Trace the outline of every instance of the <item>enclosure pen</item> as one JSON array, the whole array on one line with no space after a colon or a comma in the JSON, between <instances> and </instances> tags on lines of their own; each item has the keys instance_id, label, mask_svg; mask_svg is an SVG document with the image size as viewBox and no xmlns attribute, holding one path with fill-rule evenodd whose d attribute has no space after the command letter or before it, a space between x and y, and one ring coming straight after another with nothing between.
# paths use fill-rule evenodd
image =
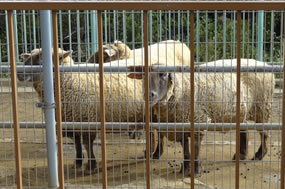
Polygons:
<instances>
[{"instance_id":1,"label":"enclosure pen","mask_svg":"<svg viewBox=\"0 0 285 189\"><path fill-rule=\"evenodd\" d=\"M0 188L104 188L148 188L214 188L247 189L256 188L285 189L285 102L284 83L285 55L284 20L285 2L279 1L127 1L52 1L46 2L0 2L0 110ZM122 53L118 45L125 45ZM94 62L88 60L94 54ZM185 62L186 55L190 60Z\"/></svg>"}]
</instances>

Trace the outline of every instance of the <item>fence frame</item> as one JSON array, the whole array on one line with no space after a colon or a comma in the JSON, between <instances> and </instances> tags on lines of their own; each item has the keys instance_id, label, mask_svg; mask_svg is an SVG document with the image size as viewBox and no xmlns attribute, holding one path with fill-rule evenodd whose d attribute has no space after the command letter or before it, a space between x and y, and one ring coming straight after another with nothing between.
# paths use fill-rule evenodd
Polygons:
<instances>
[{"instance_id":1,"label":"fence frame","mask_svg":"<svg viewBox=\"0 0 285 189\"><path fill-rule=\"evenodd\" d=\"M17 103L15 57L15 44L13 32L12 10L55 10L54 14L59 10L98 10L98 25L100 65L100 86L101 120L102 146L103 176L102 178L103 188L107 188L107 179L106 158L106 154L105 133L104 97L103 90L103 72L102 45L103 41L102 36L102 15L101 11L106 10L144 10L144 45L147 50L148 42L148 24L147 13L151 10L190 10L190 30L191 38L190 42L191 56L191 67L194 66L194 11L203 10L227 10L238 11L237 24L237 50L237 85L237 110L236 115L239 116L240 94L240 49L241 13L241 11L248 10L285 10L285 2L258 2L254 1L246 2L196 2L125 2L50 2L0 2L1 10L8 10L9 37L10 59L12 79L13 118L15 139L17 179L17 188L22 188L21 161L20 153L19 132L18 112ZM191 134L191 150L192 154L191 159L191 188L194 189L194 152L194 95L194 68L191 71L191 89L193 89L191 93ZM285 114L285 96L283 90L282 139L281 176L281 181L280 188L284 189L285 163ZM239 137L240 125L240 120L236 121L236 175L235 189L239 189L239 147L240 141ZM146 183L147 189L150 189L150 168L149 166L150 156L147 155L146 160L147 166ZM146 120L146 138L150 139L150 125L148 116ZM148 75L148 53L146 49L145 54L145 74ZM145 115L149 114L149 100L146 94ZM283 64L285 67L285 39L283 39ZM148 84L149 80L147 76L145 82L146 91L148 91ZM147 140L147 154L150 153L149 144L149 140ZM58 71L55 77L56 82L60 81ZM60 102L60 96L56 94L56 102ZM64 177L60 181L60 186L64 186ZM283 82L285 83L284 70L283 72ZM62 150L58 157L63 157ZM62 128L58 125L58 132ZM58 60L58 55L55 61L55 64ZM57 30L57 25L53 22ZM55 16L54 21L57 21Z\"/></svg>"}]
</instances>

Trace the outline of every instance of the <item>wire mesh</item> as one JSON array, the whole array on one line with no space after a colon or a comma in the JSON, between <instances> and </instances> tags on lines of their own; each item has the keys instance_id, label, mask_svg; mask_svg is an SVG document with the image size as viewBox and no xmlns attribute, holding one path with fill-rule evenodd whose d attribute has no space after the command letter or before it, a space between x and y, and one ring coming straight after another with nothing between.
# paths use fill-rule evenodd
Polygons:
<instances>
[{"instance_id":1,"label":"wire mesh","mask_svg":"<svg viewBox=\"0 0 285 189\"><path fill-rule=\"evenodd\" d=\"M145 33L144 28L143 11L131 10L106 10L101 12L102 18L102 37L104 48L118 40L127 45L123 50L130 48L130 52L123 57L115 55L113 62L104 64L106 69L111 68L113 72L105 71L103 76L105 101L107 176L108 186L115 188L147 188L146 180L150 179L150 188L190 188L190 167L189 141L195 141L195 150L201 153L195 155L194 172L200 171L192 181L196 188L235 188L235 165L232 159L235 153L236 137L234 130L236 120L241 119L241 147L240 156L247 156L239 161L239 188L280 188L281 128L281 114L283 86L282 61L283 61L284 11L263 11L263 17L256 11L241 11L241 66L262 67L267 66L268 70L242 71L241 76L241 118L236 117L236 89L237 25L237 11L194 11L195 32L193 36L195 51L191 51L197 67L194 78L195 84L194 107L195 131L190 140L190 62L189 52L190 42L190 11L173 11L155 10L147 12L149 28L147 41L149 58L145 59L144 42ZM101 113L98 65L93 62L83 69L87 61L99 49L98 10L84 11L63 10L58 12L59 47L66 51L59 54L60 65L64 68L60 74L62 111L62 121L71 123L63 126L63 150L65 186L69 188L100 188L102 184L102 144L100 130ZM44 116L42 108L37 108L36 104L42 100L42 83L37 81L38 71L17 69L35 80L18 82L20 137L22 156L23 188L36 188L47 186L48 180L45 129L38 126L40 121L44 126ZM14 141L13 135L11 90L9 66L8 11L1 11L0 54L0 96L0 128L1 133L0 142L0 187L6 188L14 187L16 183ZM168 71L167 75L174 85L175 90L169 101L161 101L151 108L149 120L157 127L150 127L150 133L145 132L146 126L142 123L146 122L144 90L142 80L127 78L130 73L120 72L116 66L144 66L144 60L148 60L150 65L157 63L173 66L186 66L187 69L174 68L179 72ZM22 53L30 53L33 49L42 47L40 36L41 31L38 11L13 11L15 27L15 50L17 65L23 66L28 61ZM162 66L160 71L150 70L149 83L151 92L155 84L151 77L156 74L163 77L166 73ZM150 157L149 174L147 168L146 158L147 142L149 142ZM72 65L71 58L75 65L83 65L75 70L63 70ZM36 59L32 59L29 64L41 64L41 55ZM113 53L111 49L103 49L104 57ZM261 32L259 27L261 20L264 25ZM265 146L257 155L261 143ZM157 44L167 40L172 40L162 44ZM196 169L201 162L201 170ZM61 62L65 58L70 59L66 62ZM180 123L188 124L181 128ZM159 94L164 91L160 87ZM140 74L142 70L135 72ZM223 69L228 66L228 70Z\"/></svg>"}]
</instances>

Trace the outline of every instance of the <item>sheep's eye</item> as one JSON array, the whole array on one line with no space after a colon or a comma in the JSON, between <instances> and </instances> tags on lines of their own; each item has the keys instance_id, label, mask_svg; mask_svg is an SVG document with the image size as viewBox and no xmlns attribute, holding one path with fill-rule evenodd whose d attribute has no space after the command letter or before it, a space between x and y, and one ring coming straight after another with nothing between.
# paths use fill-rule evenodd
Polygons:
<instances>
[{"instance_id":1,"label":"sheep's eye","mask_svg":"<svg viewBox=\"0 0 285 189\"><path fill-rule=\"evenodd\" d=\"M167 73L159 73L159 77L161 78L165 78L167 75Z\"/></svg>"}]
</instances>

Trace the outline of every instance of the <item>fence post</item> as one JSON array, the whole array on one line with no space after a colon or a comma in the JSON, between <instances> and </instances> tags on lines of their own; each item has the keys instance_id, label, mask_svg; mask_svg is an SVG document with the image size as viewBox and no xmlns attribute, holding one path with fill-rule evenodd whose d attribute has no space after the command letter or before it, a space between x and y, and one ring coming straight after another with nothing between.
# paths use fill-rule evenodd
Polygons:
<instances>
[{"instance_id":1,"label":"fence post","mask_svg":"<svg viewBox=\"0 0 285 189\"><path fill-rule=\"evenodd\" d=\"M48 159L48 188L58 188L58 178L57 151L56 141L55 118L55 109L54 96L53 75L52 52L52 47L51 43L52 41L51 36L51 32L46 32L51 30L51 10L41 10L40 13L40 19L41 37L42 45L43 67L43 71L44 103L44 110L45 114L46 132L47 147Z\"/></svg>"}]
</instances>

